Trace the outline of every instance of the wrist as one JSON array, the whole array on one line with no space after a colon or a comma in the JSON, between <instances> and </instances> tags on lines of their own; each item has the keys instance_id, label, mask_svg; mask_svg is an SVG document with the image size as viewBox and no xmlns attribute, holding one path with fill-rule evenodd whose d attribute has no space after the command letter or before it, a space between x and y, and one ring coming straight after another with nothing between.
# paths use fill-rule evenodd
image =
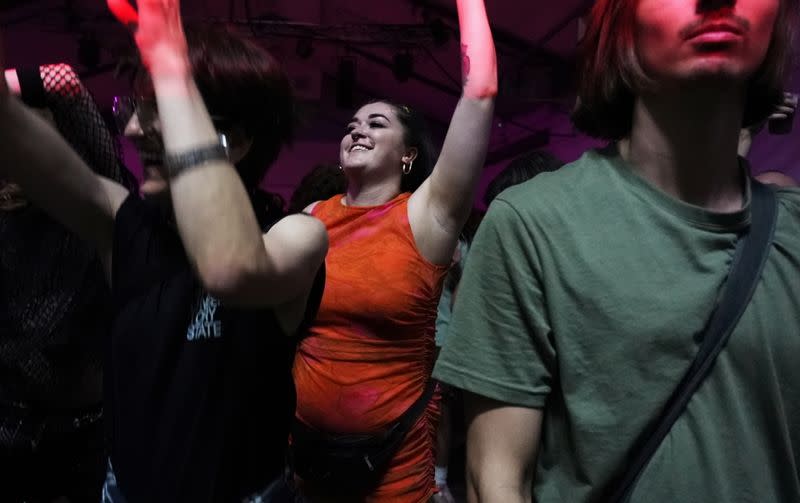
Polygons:
<instances>
[{"instance_id":1,"label":"wrist","mask_svg":"<svg viewBox=\"0 0 800 503\"><path fill-rule=\"evenodd\" d=\"M171 79L176 79L185 78L191 75L191 67L186 46L177 46L161 44L148 50L141 49L144 44L140 44L140 49L143 62L149 74L154 80L158 78Z\"/></svg>"},{"instance_id":2,"label":"wrist","mask_svg":"<svg viewBox=\"0 0 800 503\"><path fill-rule=\"evenodd\" d=\"M19 96L21 91L19 78L16 70L12 69L5 70L2 82L0 82L0 88L1 86L0 92L13 94L13 95Z\"/></svg>"},{"instance_id":3,"label":"wrist","mask_svg":"<svg viewBox=\"0 0 800 503\"><path fill-rule=\"evenodd\" d=\"M196 167L210 163L229 163L227 152L221 143L216 142L177 152L173 152L167 151L164 160L164 168L170 180L177 177L181 174Z\"/></svg>"},{"instance_id":4,"label":"wrist","mask_svg":"<svg viewBox=\"0 0 800 503\"><path fill-rule=\"evenodd\" d=\"M169 97L173 98L178 97L190 96L194 94L195 87L193 77L188 69L181 70L175 67L171 67L171 71L164 71L163 69L150 74L151 80L155 94L159 97Z\"/></svg>"}]
</instances>

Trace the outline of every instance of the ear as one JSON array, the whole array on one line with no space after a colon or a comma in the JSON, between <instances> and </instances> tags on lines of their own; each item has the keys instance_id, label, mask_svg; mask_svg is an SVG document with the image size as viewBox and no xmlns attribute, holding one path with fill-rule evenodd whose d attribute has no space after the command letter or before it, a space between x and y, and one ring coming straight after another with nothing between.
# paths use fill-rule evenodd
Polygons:
<instances>
[{"instance_id":1,"label":"ear","mask_svg":"<svg viewBox=\"0 0 800 503\"><path fill-rule=\"evenodd\" d=\"M408 164L414 162L418 155L418 149L414 147L407 149L406 153L405 154L402 158L402 163L404 164Z\"/></svg>"}]
</instances>

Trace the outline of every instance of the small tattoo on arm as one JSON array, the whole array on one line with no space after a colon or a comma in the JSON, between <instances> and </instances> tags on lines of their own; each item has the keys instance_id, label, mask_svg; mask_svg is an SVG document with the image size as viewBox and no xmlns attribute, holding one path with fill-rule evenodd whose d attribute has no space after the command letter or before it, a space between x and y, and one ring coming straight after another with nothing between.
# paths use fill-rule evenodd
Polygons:
<instances>
[{"instance_id":1,"label":"small tattoo on arm","mask_svg":"<svg viewBox=\"0 0 800 503\"><path fill-rule=\"evenodd\" d=\"M462 73L462 77L465 85L469 77L471 65L470 58L468 54L468 44L461 44Z\"/></svg>"}]
</instances>

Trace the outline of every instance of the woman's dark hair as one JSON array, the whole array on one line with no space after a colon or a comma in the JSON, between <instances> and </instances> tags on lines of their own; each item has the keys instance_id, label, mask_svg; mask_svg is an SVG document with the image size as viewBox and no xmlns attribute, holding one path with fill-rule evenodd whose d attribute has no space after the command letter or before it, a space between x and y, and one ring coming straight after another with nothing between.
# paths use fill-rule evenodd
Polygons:
<instances>
[{"instance_id":1,"label":"woman's dark hair","mask_svg":"<svg viewBox=\"0 0 800 503\"><path fill-rule=\"evenodd\" d=\"M273 225L286 216L285 201L280 194L265 191L257 187L251 190L251 200L253 207L260 229L265 232Z\"/></svg>"},{"instance_id":2,"label":"woman's dark hair","mask_svg":"<svg viewBox=\"0 0 800 503\"><path fill-rule=\"evenodd\" d=\"M313 170L304 176L290 198L289 209L289 213L296 213L301 212L313 202L326 200L338 194L342 194L346 191L347 183L346 177L340 167L335 164L321 164L316 166Z\"/></svg>"},{"instance_id":3,"label":"woman's dark hair","mask_svg":"<svg viewBox=\"0 0 800 503\"><path fill-rule=\"evenodd\" d=\"M489 184L484 195L483 200L484 204L488 207L493 200L502 192L509 187L522 183L542 173L547 172L555 171L563 166L564 162L547 152L543 151L533 151L516 158L510 162L508 166L495 176Z\"/></svg>"},{"instance_id":4,"label":"woman's dark hair","mask_svg":"<svg viewBox=\"0 0 800 503\"><path fill-rule=\"evenodd\" d=\"M637 0L597 0L589 14L586 32L579 46L579 68L578 101L572 116L573 122L578 129L594 137L615 140L625 137L631 132L635 96L643 90L652 89L654 83L646 74L636 54L635 33L635 16ZM764 61L759 69L749 82L743 122L744 127L760 122L769 116L782 99L784 87L791 65L791 54L797 14L797 0L781 0L771 43Z\"/></svg>"},{"instance_id":5,"label":"woman's dark hair","mask_svg":"<svg viewBox=\"0 0 800 503\"><path fill-rule=\"evenodd\" d=\"M397 117L404 129L404 142L407 147L417 148L417 156L414 162L410 173L402 176L401 185L401 192L414 192L431 174L438 156L426 121L420 113L411 107L394 102L390 100L381 99L372 101L366 104L377 103L385 103L393 108Z\"/></svg>"},{"instance_id":6,"label":"woman's dark hair","mask_svg":"<svg viewBox=\"0 0 800 503\"><path fill-rule=\"evenodd\" d=\"M472 242L476 234L480 224L485 216L485 212L473 206L460 234L460 239L471 245Z\"/></svg>"},{"instance_id":7,"label":"woman's dark hair","mask_svg":"<svg viewBox=\"0 0 800 503\"><path fill-rule=\"evenodd\" d=\"M226 124L241 126L248 137L252 138L252 146L246 155L236 166L245 186L252 191L257 186L269 167L276 159L283 145L290 143L293 137L294 115L294 101L289 79L281 66L265 49L227 30L216 28L189 26L186 30L190 62L196 83L210 114L215 118L222 118L222 128Z\"/></svg>"}]
</instances>

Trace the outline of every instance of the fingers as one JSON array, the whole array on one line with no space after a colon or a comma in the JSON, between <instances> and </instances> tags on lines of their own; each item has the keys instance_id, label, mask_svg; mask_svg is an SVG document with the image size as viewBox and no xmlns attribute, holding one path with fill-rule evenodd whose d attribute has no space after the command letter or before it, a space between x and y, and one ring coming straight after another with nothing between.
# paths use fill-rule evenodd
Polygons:
<instances>
[{"instance_id":1,"label":"fingers","mask_svg":"<svg viewBox=\"0 0 800 503\"><path fill-rule=\"evenodd\" d=\"M109 9L120 22L132 30L134 30L138 23L138 13L134 7L130 4L128 0L107 0L107 4Z\"/></svg>"},{"instance_id":2,"label":"fingers","mask_svg":"<svg viewBox=\"0 0 800 503\"><path fill-rule=\"evenodd\" d=\"M772 114L768 117L770 121L787 119L795 113L798 105L798 95L786 92L782 103L776 107Z\"/></svg>"}]
</instances>

